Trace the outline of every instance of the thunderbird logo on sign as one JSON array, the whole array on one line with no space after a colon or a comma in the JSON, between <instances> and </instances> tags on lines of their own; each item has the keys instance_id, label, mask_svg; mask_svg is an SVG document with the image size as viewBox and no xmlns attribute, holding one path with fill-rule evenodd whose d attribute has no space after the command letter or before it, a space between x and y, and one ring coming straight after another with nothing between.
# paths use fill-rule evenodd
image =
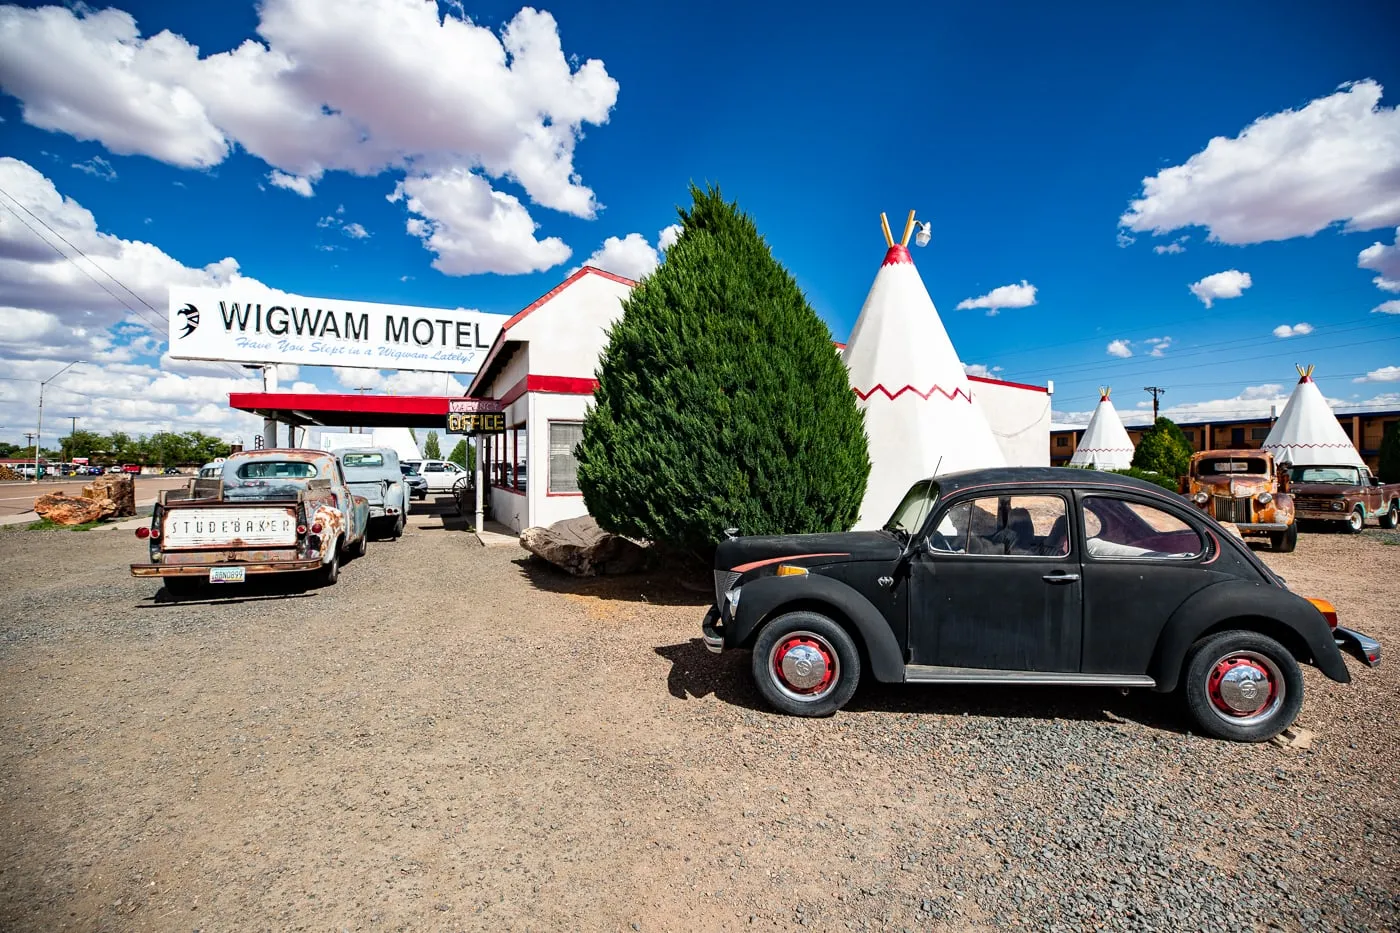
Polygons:
<instances>
[{"instance_id":1,"label":"thunderbird logo on sign","mask_svg":"<svg viewBox=\"0 0 1400 933\"><path fill-rule=\"evenodd\" d=\"M199 310L193 303L187 303L184 307L177 311L177 315L183 319L183 329L180 335L181 338L187 337L195 331L199 324Z\"/></svg>"}]
</instances>

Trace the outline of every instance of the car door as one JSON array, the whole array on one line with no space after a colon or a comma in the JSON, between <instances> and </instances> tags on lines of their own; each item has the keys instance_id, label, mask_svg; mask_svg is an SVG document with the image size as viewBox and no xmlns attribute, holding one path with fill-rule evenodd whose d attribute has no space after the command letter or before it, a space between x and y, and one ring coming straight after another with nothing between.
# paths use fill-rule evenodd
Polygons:
<instances>
[{"instance_id":1,"label":"car door","mask_svg":"<svg viewBox=\"0 0 1400 933\"><path fill-rule=\"evenodd\" d=\"M443 461L428 460L423 462L420 471L427 482L429 491L442 491L450 488L450 476L446 471Z\"/></svg>"},{"instance_id":2,"label":"car door","mask_svg":"<svg viewBox=\"0 0 1400 933\"><path fill-rule=\"evenodd\" d=\"M1064 492L1014 492L975 495L950 502L933 520L927 543L910 561L910 650L912 664L949 668L1051 672L1079 671L1082 621L1082 593L1079 560L1069 522L1070 500Z\"/></svg>"},{"instance_id":3,"label":"car door","mask_svg":"<svg viewBox=\"0 0 1400 933\"><path fill-rule=\"evenodd\" d=\"M1084 597L1083 671L1091 674L1144 674L1168 618L1185 599L1203 587L1231 577L1211 570L1219 554L1219 544L1185 503L1177 507L1121 491L1079 492L1076 522L1081 542Z\"/></svg>"}]
</instances>

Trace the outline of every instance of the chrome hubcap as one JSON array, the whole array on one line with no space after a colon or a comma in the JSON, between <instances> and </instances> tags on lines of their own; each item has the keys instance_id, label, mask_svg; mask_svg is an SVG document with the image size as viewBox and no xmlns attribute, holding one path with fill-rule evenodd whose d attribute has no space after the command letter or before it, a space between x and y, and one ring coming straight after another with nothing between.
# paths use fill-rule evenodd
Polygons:
<instances>
[{"instance_id":1,"label":"chrome hubcap","mask_svg":"<svg viewBox=\"0 0 1400 933\"><path fill-rule=\"evenodd\" d=\"M1285 691L1284 680L1276 664L1269 658L1255 652L1239 652L1219 659L1212 667L1207 688L1212 707L1221 717L1237 724L1246 725L1261 721L1272 715L1283 702Z\"/></svg>"},{"instance_id":2,"label":"chrome hubcap","mask_svg":"<svg viewBox=\"0 0 1400 933\"><path fill-rule=\"evenodd\" d=\"M774 647L770 657L770 667L777 685L782 692L797 699L806 700L821 699L833 690L839 676L839 660L833 647L821 636L811 632L799 631L782 638Z\"/></svg>"}]
</instances>

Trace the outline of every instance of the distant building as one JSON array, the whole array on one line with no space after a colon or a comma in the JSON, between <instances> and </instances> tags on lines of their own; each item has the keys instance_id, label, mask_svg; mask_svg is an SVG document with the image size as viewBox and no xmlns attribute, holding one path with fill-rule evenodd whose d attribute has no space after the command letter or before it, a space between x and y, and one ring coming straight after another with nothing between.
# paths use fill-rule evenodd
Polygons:
<instances>
[{"instance_id":1,"label":"distant building","mask_svg":"<svg viewBox=\"0 0 1400 933\"><path fill-rule=\"evenodd\" d=\"M1274 421L1267 416L1259 418L1188 422L1178 423L1195 451L1222 449L1259 449L1268 435ZM1373 473L1379 469L1379 450L1383 436L1390 426L1400 421L1400 408L1381 411L1351 412L1342 409L1334 414ZM1066 466L1081 440L1087 426L1052 424L1050 435L1050 459L1053 466ZM1135 446L1151 425L1145 425L1124 425Z\"/></svg>"}]
</instances>

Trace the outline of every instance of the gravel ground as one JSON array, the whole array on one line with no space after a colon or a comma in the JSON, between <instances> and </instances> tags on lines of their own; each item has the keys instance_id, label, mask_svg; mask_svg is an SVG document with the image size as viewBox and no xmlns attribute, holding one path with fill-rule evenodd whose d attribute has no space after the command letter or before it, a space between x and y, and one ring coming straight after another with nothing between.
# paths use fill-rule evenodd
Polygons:
<instances>
[{"instance_id":1,"label":"gravel ground","mask_svg":"<svg viewBox=\"0 0 1400 933\"><path fill-rule=\"evenodd\" d=\"M512 548L486 549L417 515L401 542L377 542L327 590L258 589L192 605L158 601L158 585L125 574L143 548L129 533L8 531L0 540L0 928L11 930L597 930L850 929L1375 930L1400 928L1400 755L1394 597L1400 554L1383 536L1304 535L1294 555L1263 555L1300 591L1333 599L1346 623L1381 639L1393 656L1374 671L1349 660L1355 683L1336 686L1308 667L1301 725L1317 733L1310 750L1226 744L1190 735L1187 715L1168 697L1097 690L866 687L832 720L777 717L762 705L747 675L747 654L708 655L695 637L705 597L657 576L584 583L560 577Z\"/></svg>"}]
</instances>

